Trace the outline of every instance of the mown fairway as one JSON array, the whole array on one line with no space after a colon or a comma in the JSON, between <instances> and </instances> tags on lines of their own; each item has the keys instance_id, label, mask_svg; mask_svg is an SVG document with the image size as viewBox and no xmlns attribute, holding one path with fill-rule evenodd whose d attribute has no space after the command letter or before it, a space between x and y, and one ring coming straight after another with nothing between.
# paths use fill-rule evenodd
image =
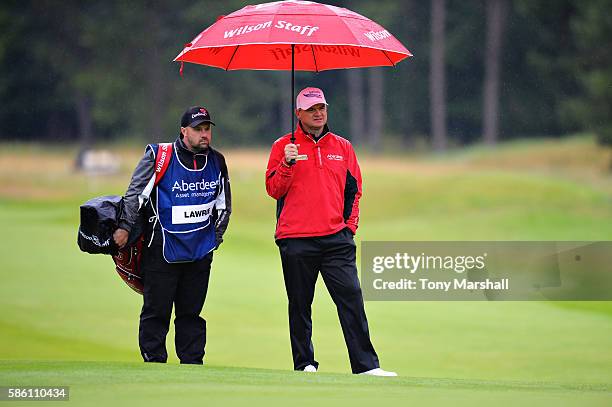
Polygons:
<instances>
[{"instance_id":1,"label":"mown fairway","mask_svg":"<svg viewBox=\"0 0 612 407\"><path fill-rule=\"evenodd\" d=\"M235 211L223 246L216 254L204 314L209 328L206 367L177 366L171 331L168 341L170 365L147 366L139 361L137 334L141 297L129 290L114 273L111 258L81 254L76 245L79 205L92 196L123 193L141 151L139 147L121 153L122 172L112 176L88 176L71 171L73 149L4 145L0 150L0 273L0 385L70 385L72 405L132 404L140 400L150 405L169 405L172 401L188 403L287 405L296 400L301 404L353 405L385 402L420 405L478 405L486 403L505 405L610 405L612 401L612 304L603 302L566 303L536 302L368 302L366 306L373 341L384 368L400 373L398 380L350 376L347 354L333 305L320 280L313 311L314 341L321 372L315 376L292 372L286 315L286 302L280 264L273 239L275 202L266 195L262 179L268 151L227 151ZM358 240L612 240L612 176L604 174L608 157L588 138L581 137L558 142L513 143L496 150L474 149L441 157L361 157L365 191Z\"/></svg>"}]
</instances>

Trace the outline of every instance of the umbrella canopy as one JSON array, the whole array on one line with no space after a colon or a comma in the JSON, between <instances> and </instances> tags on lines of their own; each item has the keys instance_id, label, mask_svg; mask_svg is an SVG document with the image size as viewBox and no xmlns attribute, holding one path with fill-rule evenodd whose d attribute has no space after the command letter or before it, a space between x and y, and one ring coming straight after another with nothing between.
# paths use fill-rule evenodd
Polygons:
<instances>
[{"instance_id":1,"label":"umbrella canopy","mask_svg":"<svg viewBox=\"0 0 612 407\"><path fill-rule=\"evenodd\" d=\"M333 69L384 66L394 66L402 60L413 55L383 27L363 16L347 9L308 1L288 0L247 6L231 14L222 17L192 40L173 61L181 61L181 75L183 62L187 62L211 66L229 70L291 70L291 96L292 110L295 111L294 85L294 71L321 71ZM295 143L294 130L294 115L292 115L291 142Z\"/></svg>"},{"instance_id":2,"label":"umbrella canopy","mask_svg":"<svg viewBox=\"0 0 612 407\"><path fill-rule=\"evenodd\" d=\"M402 60L412 55L399 41L380 25L361 15L347 9L314 2L290 0L247 6L229 15L222 17L192 40L175 59L175 61L195 63L230 70L250 69L259 70L282 70L321 71L333 69L384 66L394 66Z\"/></svg>"}]
</instances>

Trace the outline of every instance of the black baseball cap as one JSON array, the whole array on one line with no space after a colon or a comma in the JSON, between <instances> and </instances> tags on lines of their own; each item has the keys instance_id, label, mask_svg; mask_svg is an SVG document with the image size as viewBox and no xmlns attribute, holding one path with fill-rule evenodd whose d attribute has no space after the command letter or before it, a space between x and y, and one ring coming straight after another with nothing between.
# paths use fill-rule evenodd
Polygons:
<instances>
[{"instance_id":1,"label":"black baseball cap","mask_svg":"<svg viewBox=\"0 0 612 407\"><path fill-rule=\"evenodd\" d=\"M181 119L181 127L195 127L203 123L209 123L215 126L215 124L211 119L210 114L206 108L199 106L192 106L186 110Z\"/></svg>"}]
</instances>

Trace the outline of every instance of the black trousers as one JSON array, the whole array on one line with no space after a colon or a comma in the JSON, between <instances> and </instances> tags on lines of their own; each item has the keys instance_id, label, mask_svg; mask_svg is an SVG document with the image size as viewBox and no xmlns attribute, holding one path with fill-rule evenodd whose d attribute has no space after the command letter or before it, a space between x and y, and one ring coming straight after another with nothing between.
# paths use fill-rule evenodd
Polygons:
<instances>
[{"instance_id":1,"label":"black trousers","mask_svg":"<svg viewBox=\"0 0 612 407\"><path fill-rule=\"evenodd\" d=\"M316 281L320 271L326 286L336 306L348 351L352 372L359 373L379 367L379 361L370 339L367 320L356 268L356 248L351 231L347 228L335 234L321 237L299 238L288 238L278 240L288 301L288 307L291 345L295 370L303 370L308 364L318 367L318 363L314 358L314 350L311 338L312 332L311 307L314 295Z\"/></svg>"},{"instance_id":2,"label":"black trousers","mask_svg":"<svg viewBox=\"0 0 612 407\"><path fill-rule=\"evenodd\" d=\"M205 352L206 334L206 321L200 316L207 292L213 253L209 253L206 257L196 262L168 264L163 258L160 246L155 245L144 250L142 263L144 284L144 301L140 317L139 338L140 351L145 362L159 362L164 364L167 360L166 341L173 305L175 309L175 345L177 356L182 364L202 364Z\"/></svg>"}]
</instances>

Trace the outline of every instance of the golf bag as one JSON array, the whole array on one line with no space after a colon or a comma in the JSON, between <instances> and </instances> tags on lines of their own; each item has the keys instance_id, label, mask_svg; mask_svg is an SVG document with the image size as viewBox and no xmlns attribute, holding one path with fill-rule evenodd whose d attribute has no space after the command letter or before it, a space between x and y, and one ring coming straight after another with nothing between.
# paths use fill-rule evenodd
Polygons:
<instances>
[{"instance_id":1,"label":"golf bag","mask_svg":"<svg viewBox=\"0 0 612 407\"><path fill-rule=\"evenodd\" d=\"M115 264L115 270L126 284L139 294L143 293L142 273L140 267L142 251L144 240L144 220L140 218L133 227L128 238L128 242L123 248L119 249L113 240L113 233L117 229L123 206L123 198L119 196L102 196L90 200L81 206L81 223L79 227L77 243L82 251L93 254L110 254ZM158 144L155 166L155 178L154 185L158 184L167 169L171 156L173 147L172 143Z\"/></svg>"},{"instance_id":2,"label":"golf bag","mask_svg":"<svg viewBox=\"0 0 612 407\"><path fill-rule=\"evenodd\" d=\"M118 253L112 256L115 266L116 271L125 283L136 292L142 295L144 287L142 279L142 273L140 267L142 249L144 238L143 234L140 234L135 242L131 244L127 244L123 248L118 250Z\"/></svg>"}]
</instances>

